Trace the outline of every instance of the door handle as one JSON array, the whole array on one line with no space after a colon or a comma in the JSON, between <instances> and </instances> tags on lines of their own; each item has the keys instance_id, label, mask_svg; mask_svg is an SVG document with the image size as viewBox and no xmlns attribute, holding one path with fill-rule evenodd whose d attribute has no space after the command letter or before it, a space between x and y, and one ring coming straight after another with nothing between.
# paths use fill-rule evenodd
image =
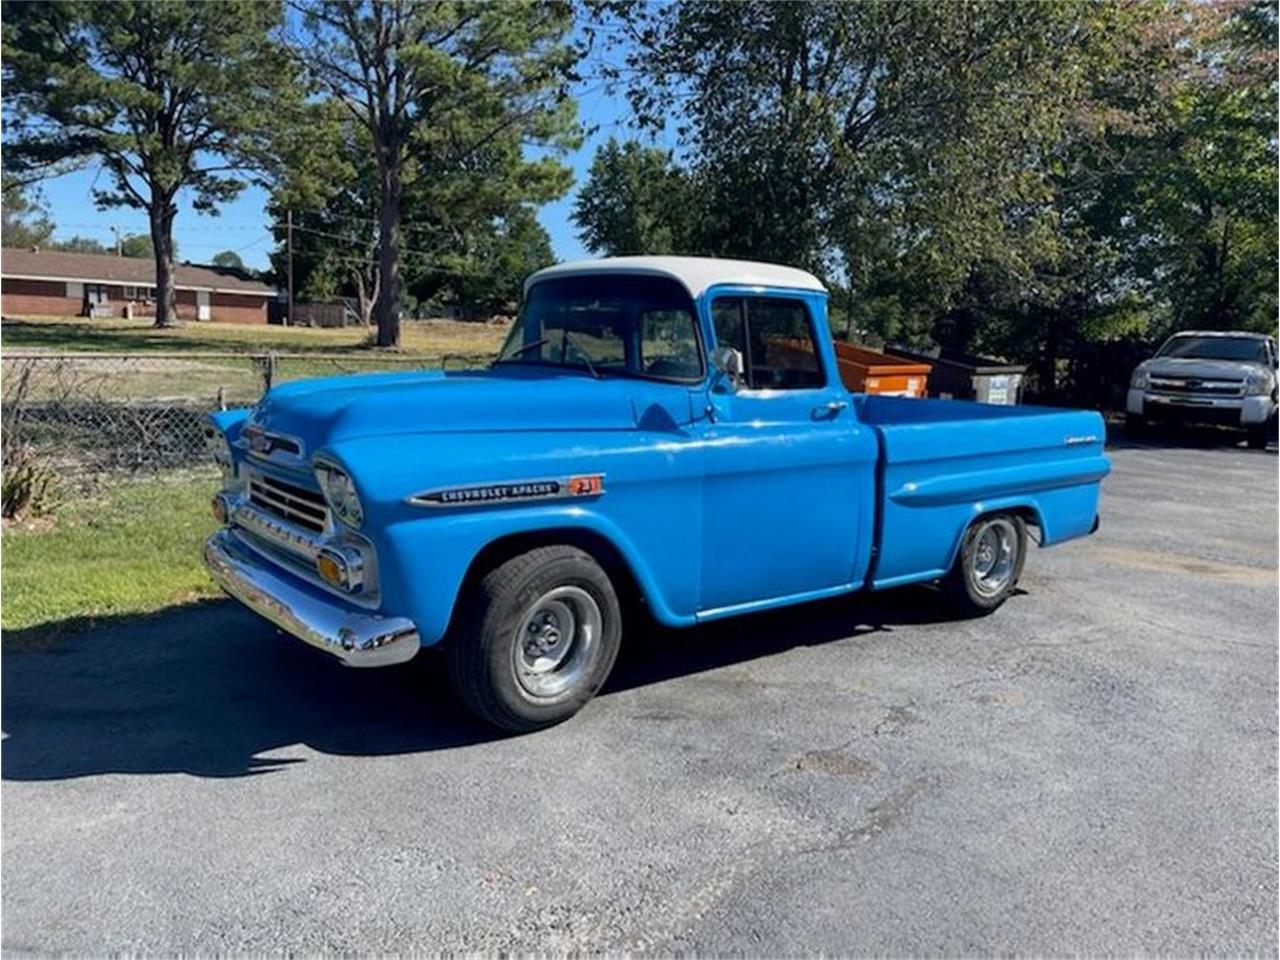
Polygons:
<instances>
[{"instance_id":1,"label":"door handle","mask_svg":"<svg viewBox=\"0 0 1280 960\"><path fill-rule=\"evenodd\" d=\"M833 418L836 416L848 406L848 401L834 400L816 407L813 412L816 418L821 419Z\"/></svg>"}]
</instances>

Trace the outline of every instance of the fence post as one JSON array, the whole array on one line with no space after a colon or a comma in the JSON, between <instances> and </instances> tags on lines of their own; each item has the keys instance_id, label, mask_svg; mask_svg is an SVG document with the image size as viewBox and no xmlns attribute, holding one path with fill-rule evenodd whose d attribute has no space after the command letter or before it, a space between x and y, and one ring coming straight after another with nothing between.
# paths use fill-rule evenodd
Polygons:
<instances>
[{"instance_id":1,"label":"fence post","mask_svg":"<svg viewBox=\"0 0 1280 960\"><path fill-rule=\"evenodd\" d=\"M274 352L268 352L265 357L264 370L264 393L272 388L276 373L276 357Z\"/></svg>"}]
</instances>

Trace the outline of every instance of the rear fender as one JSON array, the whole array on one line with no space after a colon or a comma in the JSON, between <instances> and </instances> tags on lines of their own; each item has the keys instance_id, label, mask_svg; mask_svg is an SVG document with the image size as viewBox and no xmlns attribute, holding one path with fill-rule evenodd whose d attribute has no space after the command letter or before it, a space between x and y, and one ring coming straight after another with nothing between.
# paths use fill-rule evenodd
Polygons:
<instances>
[{"instance_id":1,"label":"rear fender","mask_svg":"<svg viewBox=\"0 0 1280 960\"><path fill-rule=\"evenodd\" d=\"M946 569L950 570L955 563L967 532L979 518L999 513L1010 513L1020 516L1028 525L1037 527L1041 532L1037 542L1039 546L1046 546L1043 513L1037 504L1028 498L1009 498L1004 501L978 503L973 505L971 518L960 527L948 555Z\"/></svg>"}]
</instances>

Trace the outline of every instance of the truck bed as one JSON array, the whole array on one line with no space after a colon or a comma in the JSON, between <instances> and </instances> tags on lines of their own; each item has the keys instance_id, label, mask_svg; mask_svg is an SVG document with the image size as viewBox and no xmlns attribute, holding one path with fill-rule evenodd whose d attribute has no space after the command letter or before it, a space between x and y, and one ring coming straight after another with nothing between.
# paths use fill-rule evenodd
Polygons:
<instances>
[{"instance_id":1,"label":"truck bed","mask_svg":"<svg viewBox=\"0 0 1280 960\"><path fill-rule=\"evenodd\" d=\"M1099 413L1028 406L1007 406L958 401L858 395L855 400L860 420L877 431L881 450L877 513L877 554L869 578L871 587L880 588L940 577L950 568L965 528L974 516L999 510L1019 511L1035 528L1041 546L1088 534L1096 525L1100 482L1110 469L1103 452L1105 426Z\"/></svg>"}]
</instances>

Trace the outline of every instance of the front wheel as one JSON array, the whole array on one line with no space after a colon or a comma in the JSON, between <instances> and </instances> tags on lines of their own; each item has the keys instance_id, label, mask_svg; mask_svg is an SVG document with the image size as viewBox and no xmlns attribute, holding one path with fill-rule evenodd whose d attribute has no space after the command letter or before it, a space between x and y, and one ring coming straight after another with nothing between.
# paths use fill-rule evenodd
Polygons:
<instances>
[{"instance_id":1,"label":"front wheel","mask_svg":"<svg viewBox=\"0 0 1280 960\"><path fill-rule=\"evenodd\" d=\"M964 615L981 616L996 610L1013 591L1021 574L1025 560L1027 539L1025 522L1019 516L1009 513L996 513L974 520L966 532L953 567L941 584L955 607Z\"/></svg>"},{"instance_id":2,"label":"front wheel","mask_svg":"<svg viewBox=\"0 0 1280 960\"><path fill-rule=\"evenodd\" d=\"M1250 449L1261 450L1265 450L1268 445L1271 431L1269 422L1259 425L1249 426L1247 436L1247 444Z\"/></svg>"},{"instance_id":3,"label":"front wheel","mask_svg":"<svg viewBox=\"0 0 1280 960\"><path fill-rule=\"evenodd\" d=\"M496 727L513 732L526 732L553 725L573 715L591 699L609 675L621 644L621 615L619 601L608 575L588 553L567 545L540 547L508 560L487 573L466 600L462 620L447 649L450 676L457 694L474 713Z\"/></svg>"}]
</instances>

